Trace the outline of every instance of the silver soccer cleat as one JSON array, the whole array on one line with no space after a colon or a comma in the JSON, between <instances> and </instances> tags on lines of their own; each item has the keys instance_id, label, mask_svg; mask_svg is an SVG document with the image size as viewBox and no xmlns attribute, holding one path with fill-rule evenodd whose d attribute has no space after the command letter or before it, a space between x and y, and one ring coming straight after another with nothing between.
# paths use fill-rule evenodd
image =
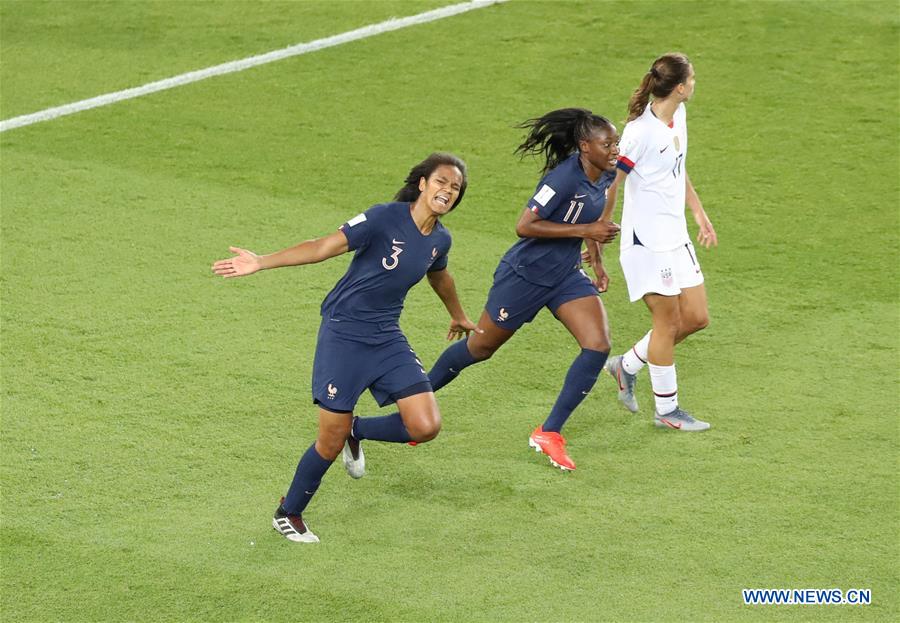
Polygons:
<instances>
[{"instance_id":1,"label":"silver soccer cleat","mask_svg":"<svg viewBox=\"0 0 900 623\"><path fill-rule=\"evenodd\" d=\"M710 424L696 419L688 413L677 407L674 411L663 415L656 413L654 420L655 426L662 428L666 428L688 432L704 431L710 429Z\"/></svg>"},{"instance_id":2,"label":"silver soccer cleat","mask_svg":"<svg viewBox=\"0 0 900 623\"><path fill-rule=\"evenodd\" d=\"M615 356L609 358L606 363L605 368L610 375L614 378L617 383L619 389L618 394L618 399L630 412L635 413L638 411L638 404L634 392L637 376L626 372L622 366L622 356Z\"/></svg>"}]
</instances>

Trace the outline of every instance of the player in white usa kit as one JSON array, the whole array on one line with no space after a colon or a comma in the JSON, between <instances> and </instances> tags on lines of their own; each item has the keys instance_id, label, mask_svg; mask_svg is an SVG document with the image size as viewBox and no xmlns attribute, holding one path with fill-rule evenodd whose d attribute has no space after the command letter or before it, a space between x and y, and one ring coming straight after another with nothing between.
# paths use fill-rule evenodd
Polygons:
<instances>
[{"instance_id":1,"label":"player in white usa kit","mask_svg":"<svg viewBox=\"0 0 900 623\"><path fill-rule=\"evenodd\" d=\"M316 440L301 457L291 485L274 513L272 527L290 541L312 543L319 541L301 517L328 469L342 451L344 466L354 479L365 475L364 457L358 441L365 439L399 443L429 441L439 434L441 418L427 374L398 326L406 293L425 276L452 316L448 338L461 337L478 330L463 311L447 267L451 236L439 221L463 199L467 184L465 163L450 154L434 153L411 169L394 202L377 205L343 224L337 232L265 256L232 246L234 257L214 262L213 272L227 278L247 276L260 270L319 262L352 250L356 251L347 272L324 299L312 379L313 402L319 406L319 428ZM352 417L356 402L367 388L382 406L395 402L399 411L385 416L364 418Z\"/></svg>"},{"instance_id":2,"label":"player in white usa kit","mask_svg":"<svg viewBox=\"0 0 900 623\"><path fill-rule=\"evenodd\" d=\"M619 384L619 398L631 412L639 410L634 391L637 372L648 362L655 401L655 424L659 427L684 431L701 431L711 427L708 423L697 420L679 407L674 356L674 345L708 325L707 295L697 255L688 233L685 215L685 202L691 210L699 229L697 241L707 248L717 244L717 235L689 179L686 168L688 141L685 105L694 92L695 80L693 65L683 53L669 53L655 60L629 102L629 118L622 135L613 194L624 182L620 259L631 302L643 299L652 315L652 329L624 355L609 358L606 368ZM614 200L606 208L611 213Z\"/></svg>"}]
</instances>

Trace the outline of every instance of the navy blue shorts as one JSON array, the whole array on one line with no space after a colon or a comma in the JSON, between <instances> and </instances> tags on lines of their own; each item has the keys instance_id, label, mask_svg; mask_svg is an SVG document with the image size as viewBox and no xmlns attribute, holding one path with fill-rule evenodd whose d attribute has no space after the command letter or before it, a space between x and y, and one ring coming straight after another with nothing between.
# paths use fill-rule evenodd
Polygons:
<instances>
[{"instance_id":1,"label":"navy blue shorts","mask_svg":"<svg viewBox=\"0 0 900 623\"><path fill-rule=\"evenodd\" d=\"M599 291L583 270L574 270L561 282L551 287L547 287L532 283L519 276L508 262L501 261L494 274L494 281L489 294L485 309L498 327L512 331L519 329L523 324L531 321L543 307L547 307L555 315L558 308L565 303L583 297L599 295Z\"/></svg>"},{"instance_id":2,"label":"navy blue shorts","mask_svg":"<svg viewBox=\"0 0 900 623\"><path fill-rule=\"evenodd\" d=\"M403 398L432 390L426 371L398 327L383 328L339 323L323 318L318 335L312 378L312 392L313 402L330 411L341 412L352 412L361 394L368 389L381 407Z\"/></svg>"}]
</instances>

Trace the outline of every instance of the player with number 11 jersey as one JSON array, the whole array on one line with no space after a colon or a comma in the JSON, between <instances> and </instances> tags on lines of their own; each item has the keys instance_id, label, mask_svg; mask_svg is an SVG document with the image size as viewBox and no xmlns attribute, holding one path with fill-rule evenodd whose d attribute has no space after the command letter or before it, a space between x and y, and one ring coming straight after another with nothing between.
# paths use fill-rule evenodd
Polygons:
<instances>
[{"instance_id":1,"label":"player with number 11 jersey","mask_svg":"<svg viewBox=\"0 0 900 623\"><path fill-rule=\"evenodd\" d=\"M428 374L435 392L454 379L462 369L492 356L522 325L531 321L542 308L548 308L578 341L581 351L569 368L562 388L550 413L529 437L529 446L549 457L551 464L564 470L575 470L575 464L567 453L561 430L569 416L591 390L606 360L610 347L605 310L598 294L606 288L608 279L600 261L598 244L612 241L619 229L618 225L600 220L606 201L606 191L613 179L618 140L616 129L608 120L585 109L571 108L553 111L521 125L531 131L517 152L545 155L544 174L518 220L516 231L520 238L501 259L476 333L446 349ZM581 247L584 242L588 244L597 281L593 283L581 267Z\"/></svg>"}]
</instances>

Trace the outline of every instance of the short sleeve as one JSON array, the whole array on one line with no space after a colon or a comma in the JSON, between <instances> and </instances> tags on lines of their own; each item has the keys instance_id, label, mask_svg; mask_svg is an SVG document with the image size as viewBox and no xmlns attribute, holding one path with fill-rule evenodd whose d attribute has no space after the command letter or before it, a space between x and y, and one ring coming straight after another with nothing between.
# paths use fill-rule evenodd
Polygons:
<instances>
[{"instance_id":1,"label":"short sleeve","mask_svg":"<svg viewBox=\"0 0 900 623\"><path fill-rule=\"evenodd\" d=\"M452 244L452 240L450 238L448 233L446 242L443 246L443 250L438 250L436 257L427 270L428 273L437 272L446 269L448 265L450 248Z\"/></svg>"},{"instance_id":2,"label":"short sleeve","mask_svg":"<svg viewBox=\"0 0 900 623\"><path fill-rule=\"evenodd\" d=\"M438 256L428 269L427 272L431 273L440 271L446 269L448 265L448 253L443 254Z\"/></svg>"},{"instance_id":3,"label":"short sleeve","mask_svg":"<svg viewBox=\"0 0 900 623\"><path fill-rule=\"evenodd\" d=\"M350 219L339 228L347 238L349 251L356 250L364 247L368 245L374 231L377 231L377 213L373 207L368 210Z\"/></svg>"},{"instance_id":4,"label":"short sleeve","mask_svg":"<svg viewBox=\"0 0 900 623\"><path fill-rule=\"evenodd\" d=\"M616 166L626 174L630 172L640 160L644 153L646 146L641 132L635 124L627 124L623 132L619 145L619 153Z\"/></svg>"},{"instance_id":5,"label":"short sleeve","mask_svg":"<svg viewBox=\"0 0 900 623\"><path fill-rule=\"evenodd\" d=\"M543 219L548 219L562 203L570 198L575 185L571 175L567 174L563 167L557 167L545 176L538 185L537 189L528 203L528 209Z\"/></svg>"}]
</instances>

